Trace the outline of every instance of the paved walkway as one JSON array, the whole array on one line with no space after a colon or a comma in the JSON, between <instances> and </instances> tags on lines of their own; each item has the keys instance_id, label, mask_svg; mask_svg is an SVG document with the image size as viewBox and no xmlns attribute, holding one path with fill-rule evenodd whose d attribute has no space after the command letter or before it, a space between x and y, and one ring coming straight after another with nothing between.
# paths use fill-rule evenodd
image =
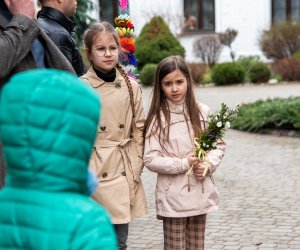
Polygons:
<instances>
[{"instance_id":1,"label":"paved walkway","mask_svg":"<svg viewBox=\"0 0 300 250\"><path fill-rule=\"evenodd\" d=\"M238 249L245 250L300 249L300 138L286 137L279 137L271 135L262 135L245 133L233 130L229 130L226 134L225 138L227 145L226 153L222 163L216 173L215 178L221 198L219 210L208 215L206 235L206 249L219 250L233 250ZM200 100L210 106L212 110L217 110L222 101L232 107L241 102L252 102L258 99L264 99L274 97L300 96L300 84L285 84L283 85L212 87L197 88L197 95ZM154 191L157 174L151 173L146 168L142 176L147 196L149 212L145 217L134 220L130 225L128 249L147 249L159 250L163 249L163 237L161 221L156 219L154 203ZM150 88L144 88L143 93L145 109L148 110Z\"/></svg>"}]
</instances>

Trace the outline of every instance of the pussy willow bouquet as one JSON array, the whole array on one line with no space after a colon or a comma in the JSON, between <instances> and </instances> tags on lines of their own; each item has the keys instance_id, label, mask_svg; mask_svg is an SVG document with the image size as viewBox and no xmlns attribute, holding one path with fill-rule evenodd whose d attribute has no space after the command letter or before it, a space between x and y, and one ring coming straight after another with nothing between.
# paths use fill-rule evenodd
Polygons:
<instances>
[{"instance_id":1,"label":"pussy willow bouquet","mask_svg":"<svg viewBox=\"0 0 300 250\"><path fill-rule=\"evenodd\" d=\"M228 108L226 104L222 103L221 105L221 109L217 112L210 115L209 116L207 129L203 130L198 137L194 138L195 149L194 150L194 155L201 161L203 161L204 167L203 176L205 176L210 166L209 160L207 158L207 152L216 148L217 141L223 138L225 133L226 129L230 128L230 123L237 117L238 107L232 109ZM193 170L193 166L191 166L187 173L188 174Z\"/></svg>"}]
</instances>

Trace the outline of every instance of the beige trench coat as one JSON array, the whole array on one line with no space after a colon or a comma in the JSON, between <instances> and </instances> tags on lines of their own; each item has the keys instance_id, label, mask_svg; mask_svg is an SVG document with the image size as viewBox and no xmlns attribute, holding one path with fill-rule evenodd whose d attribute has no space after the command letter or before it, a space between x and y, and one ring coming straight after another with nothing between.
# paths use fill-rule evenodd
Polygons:
<instances>
[{"instance_id":1,"label":"beige trench coat","mask_svg":"<svg viewBox=\"0 0 300 250\"><path fill-rule=\"evenodd\" d=\"M135 118L136 128L134 132L137 136L137 144L133 141L131 132L132 124L132 112L129 93L125 80L117 69L116 78L114 82L105 82L96 75L92 67L80 78L85 81L97 91L101 97L102 103L101 117L98 128L98 132L90 162L90 168L96 173L100 184L92 197L105 207L111 215L113 224L121 224L128 223L134 218L146 214L147 210L146 200L143 186L140 177L143 165L142 157L143 153L143 138L142 134L145 119L141 97L141 91L140 87L135 81L131 80L133 90L135 107Z\"/></svg>"}]
</instances>

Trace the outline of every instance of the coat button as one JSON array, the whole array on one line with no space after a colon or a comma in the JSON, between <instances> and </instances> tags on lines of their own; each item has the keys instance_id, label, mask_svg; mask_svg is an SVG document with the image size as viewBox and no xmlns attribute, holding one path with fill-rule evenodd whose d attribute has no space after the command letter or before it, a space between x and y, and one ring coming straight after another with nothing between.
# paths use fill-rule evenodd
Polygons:
<instances>
[{"instance_id":1,"label":"coat button","mask_svg":"<svg viewBox=\"0 0 300 250\"><path fill-rule=\"evenodd\" d=\"M124 170L122 173L123 176L126 176L126 172Z\"/></svg>"},{"instance_id":2,"label":"coat button","mask_svg":"<svg viewBox=\"0 0 300 250\"><path fill-rule=\"evenodd\" d=\"M123 129L125 127L124 124L120 124L119 127L119 128Z\"/></svg>"},{"instance_id":3,"label":"coat button","mask_svg":"<svg viewBox=\"0 0 300 250\"><path fill-rule=\"evenodd\" d=\"M106 126L102 126L100 127L101 131L105 131L106 130Z\"/></svg>"},{"instance_id":4,"label":"coat button","mask_svg":"<svg viewBox=\"0 0 300 250\"><path fill-rule=\"evenodd\" d=\"M103 178L106 178L107 177L107 173L105 171L102 175Z\"/></svg>"}]
</instances>

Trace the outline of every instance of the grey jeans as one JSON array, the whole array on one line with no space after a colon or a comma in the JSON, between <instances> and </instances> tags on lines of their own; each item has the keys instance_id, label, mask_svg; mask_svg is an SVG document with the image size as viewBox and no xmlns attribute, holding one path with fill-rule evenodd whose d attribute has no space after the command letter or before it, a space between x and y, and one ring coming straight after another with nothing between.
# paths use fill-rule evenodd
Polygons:
<instances>
[{"instance_id":1,"label":"grey jeans","mask_svg":"<svg viewBox=\"0 0 300 250\"><path fill-rule=\"evenodd\" d=\"M114 228L117 236L119 248L119 250L125 250L127 249L127 245L128 233L129 225L128 223L126 224L114 224Z\"/></svg>"}]
</instances>

